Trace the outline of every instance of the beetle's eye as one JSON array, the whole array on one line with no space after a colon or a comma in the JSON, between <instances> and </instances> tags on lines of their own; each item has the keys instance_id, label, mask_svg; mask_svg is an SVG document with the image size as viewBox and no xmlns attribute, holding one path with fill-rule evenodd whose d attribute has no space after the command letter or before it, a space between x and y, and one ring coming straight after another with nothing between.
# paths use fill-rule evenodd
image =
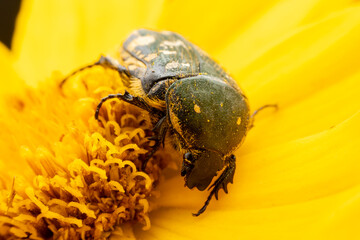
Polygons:
<instances>
[{"instance_id":1,"label":"beetle's eye","mask_svg":"<svg viewBox=\"0 0 360 240\"><path fill-rule=\"evenodd\" d=\"M186 152L188 153L185 153L183 157L184 157L184 160L186 160L192 163L194 162L193 156L192 156L191 152Z\"/></svg>"},{"instance_id":2,"label":"beetle's eye","mask_svg":"<svg viewBox=\"0 0 360 240\"><path fill-rule=\"evenodd\" d=\"M193 166L194 159L191 153L189 152L188 152L183 155L183 162L181 172L181 176L184 176L193 169L194 165Z\"/></svg>"},{"instance_id":3,"label":"beetle's eye","mask_svg":"<svg viewBox=\"0 0 360 240\"><path fill-rule=\"evenodd\" d=\"M236 159L235 155L233 153L230 157L231 159L235 161Z\"/></svg>"}]
</instances>

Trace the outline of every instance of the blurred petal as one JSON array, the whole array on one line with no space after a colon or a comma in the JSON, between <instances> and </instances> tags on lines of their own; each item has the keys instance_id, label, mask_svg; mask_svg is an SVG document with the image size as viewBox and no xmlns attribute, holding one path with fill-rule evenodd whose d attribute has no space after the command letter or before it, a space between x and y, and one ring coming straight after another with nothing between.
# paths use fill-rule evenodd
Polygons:
<instances>
[{"instance_id":1,"label":"blurred petal","mask_svg":"<svg viewBox=\"0 0 360 240\"><path fill-rule=\"evenodd\" d=\"M220 51L215 55L221 64L225 66L230 73L237 72L256 58L262 54L279 41L279 39L286 36L300 26L321 19L334 11L338 11L346 7L350 6L353 1L349 0L342 1L314 0L299 1L295 0L287 0L285 1L279 1L266 11L266 13L259 16L251 21L248 21L246 27L235 32L234 36L223 49L217 49Z\"/></svg>"},{"instance_id":2,"label":"blurred petal","mask_svg":"<svg viewBox=\"0 0 360 240\"><path fill-rule=\"evenodd\" d=\"M0 74L1 84L0 93L1 99L0 104L4 104L4 95L5 97L12 94L21 94L23 85L23 83L19 78L17 74L14 70L12 66L13 62L13 59L9 50L0 41Z\"/></svg>"},{"instance_id":3,"label":"blurred petal","mask_svg":"<svg viewBox=\"0 0 360 240\"><path fill-rule=\"evenodd\" d=\"M360 56L360 15L360 7L352 7L326 19L317 23L301 29L296 33L282 41L271 49L264 53L246 67L235 73L236 78L242 85L249 98L251 105L257 107L269 103L277 103L283 108L294 103L315 92L323 88L339 81L358 71L358 60Z\"/></svg>"},{"instance_id":4,"label":"blurred petal","mask_svg":"<svg viewBox=\"0 0 360 240\"><path fill-rule=\"evenodd\" d=\"M187 0L174 0L172 1L166 1L158 26L161 29L171 30L179 33L193 42L197 44L206 51L210 53L214 52L218 48L223 48L223 44L238 31L244 28L251 19L258 17L278 0L264 1L241 1L227 0L219 2L210 2Z\"/></svg>"},{"instance_id":5,"label":"blurred petal","mask_svg":"<svg viewBox=\"0 0 360 240\"><path fill-rule=\"evenodd\" d=\"M225 210L209 211L204 215L197 218L192 217L189 213L192 209L167 208L154 212L151 216L153 227L147 232L136 231L137 239L180 239L238 239L233 236L241 236L242 240L259 239L274 239L278 240L282 239L286 240L291 239L356 239L360 232L356 226L357 222L357 212L346 211L347 215L337 221L336 214L333 214L333 209L343 205L345 199L358 194L360 186L338 194L297 204L286 205L275 207L256 209L244 209L232 208ZM337 222L328 225L324 229L323 220L328 218L331 213L330 219ZM354 204L352 209L350 206L347 210L356 210ZM347 224L349 219L353 219L353 223ZM350 214L353 218L347 218ZM242 205L239 201L238 205Z\"/></svg>"},{"instance_id":6,"label":"blurred petal","mask_svg":"<svg viewBox=\"0 0 360 240\"><path fill-rule=\"evenodd\" d=\"M21 107L21 102L12 102L11 100L13 95L20 95L24 94L24 82L20 80L17 74L12 67L13 60L11 54L7 48L0 42L0 74L1 78L0 99L0 130L0 150L1 154L0 159L0 170L10 168L7 172L11 175L11 166L22 164L14 156L18 156L18 149L14 143L16 142L9 127L3 123L3 119L7 119L9 117L6 113L5 109L12 108ZM10 159L15 159L17 160L11 161L7 161Z\"/></svg>"},{"instance_id":7,"label":"blurred petal","mask_svg":"<svg viewBox=\"0 0 360 240\"><path fill-rule=\"evenodd\" d=\"M239 186L233 190L234 194L231 200L234 204L241 202L243 203L241 208L256 208L290 204L328 196L348 189L360 183L360 175L356 173L360 172L360 164L356 156L354 158L354 150L360 141L359 130L360 111L355 114L355 115L333 128L329 130L311 136L277 145L245 155L239 162L238 167L238 175ZM266 201L263 200L266 195Z\"/></svg>"},{"instance_id":8,"label":"blurred petal","mask_svg":"<svg viewBox=\"0 0 360 240\"><path fill-rule=\"evenodd\" d=\"M89 1L39 1L25 0L22 4L21 11L18 18L13 44L14 53L17 59L16 63L16 67L21 77L29 83L34 84L38 81L46 78L55 70L60 70L65 74L80 66L97 60L100 54L105 53L113 49L120 44L131 31L140 27L148 27L153 28L158 16L156 14L162 1L158 0L150 4L150 2L142 0L135 1L120 1L114 0L103 2L93 0Z\"/></svg>"},{"instance_id":9,"label":"blurred petal","mask_svg":"<svg viewBox=\"0 0 360 240\"><path fill-rule=\"evenodd\" d=\"M277 111L271 110L265 110L268 112L260 113L255 120L255 127L249 132L247 140L241 150L242 154L259 150L265 147L308 136L331 128L342 122L358 111L360 108L359 94L360 90L360 72L352 76L327 87L313 94L306 96L301 100L287 107L281 108Z\"/></svg>"},{"instance_id":10,"label":"blurred petal","mask_svg":"<svg viewBox=\"0 0 360 240\"><path fill-rule=\"evenodd\" d=\"M359 223L360 205L360 188L357 189L357 194L348 200L343 202L339 207L332 211L330 211L330 215L318 229L318 234L316 231L314 235L318 239L360 239L360 232L358 224Z\"/></svg>"}]
</instances>

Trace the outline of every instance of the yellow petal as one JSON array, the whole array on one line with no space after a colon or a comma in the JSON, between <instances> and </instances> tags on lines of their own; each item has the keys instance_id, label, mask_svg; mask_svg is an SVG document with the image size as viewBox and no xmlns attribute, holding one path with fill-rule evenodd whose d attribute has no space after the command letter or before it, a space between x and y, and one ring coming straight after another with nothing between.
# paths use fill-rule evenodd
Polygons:
<instances>
[{"instance_id":1,"label":"yellow petal","mask_svg":"<svg viewBox=\"0 0 360 240\"><path fill-rule=\"evenodd\" d=\"M301 239L357 239L359 232L356 223L358 222L356 218L358 212L352 203L346 212L353 217L343 216L337 224L328 224L333 222L327 219L336 220L336 213L339 213L339 209L344 209L344 201L354 195L358 196L360 186L335 195L297 204L286 205L275 207L256 209L247 209L231 208L208 211L205 215L195 218L190 214L191 209L185 208L166 208L155 212L151 215L152 223L152 228L147 232L136 232L137 239L241 239L245 240L258 239L272 239L276 240ZM326 229L324 226L324 219L326 222ZM353 220L353 223L347 224L349 221ZM354 214L349 210L355 210ZM242 205L239 201L238 205ZM187 198L183 196L182 199Z\"/></svg>"},{"instance_id":2,"label":"yellow petal","mask_svg":"<svg viewBox=\"0 0 360 240\"><path fill-rule=\"evenodd\" d=\"M221 2L221 5L217 2L208 2L188 0L177 0L173 1L166 1L157 28L171 30L179 33L198 45L209 53L213 53L218 48L222 48L222 45L236 32L244 28L249 20L259 15L277 1L276 0L266 1L242 1L226 0Z\"/></svg>"},{"instance_id":3,"label":"yellow petal","mask_svg":"<svg viewBox=\"0 0 360 240\"><path fill-rule=\"evenodd\" d=\"M231 73L238 71L262 54L278 42L280 38L287 36L297 28L306 24L311 23L322 18L336 10L338 11L346 7L350 6L353 1L349 0L342 1L314 0L301 1L293 0L287 1L279 1L275 4L267 9L265 13L258 16L250 21L246 22L246 27L242 29L234 29L234 36L223 49L218 49L218 52L214 54L221 64Z\"/></svg>"},{"instance_id":4,"label":"yellow petal","mask_svg":"<svg viewBox=\"0 0 360 240\"><path fill-rule=\"evenodd\" d=\"M283 108L315 92L324 87L331 85L356 72L358 68L358 60L360 56L360 46L358 43L360 40L360 7L352 7L336 14L322 21L299 30L298 32L287 38L260 56L250 64L235 73L236 78L242 85L249 98L250 104L257 107L269 103L277 103Z\"/></svg>"},{"instance_id":5,"label":"yellow petal","mask_svg":"<svg viewBox=\"0 0 360 240\"><path fill-rule=\"evenodd\" d=\"M8 125L4 124L4 120L11 117L6 113L5 109L14 108L21 108L23 104L19 101L11 101L14 95L20 96L24 94L24 82L20 80L18 76L12 67L13 60L9 51L4 45L0 43L0 74L2 81L2 85L0 89L0 109L2 110L0 114L0 150L1 154L0 159L0 169L5 169L10 166L10 170L6 172L11 176L12 173L11 166L20 164L16 161L11 161L8 159L17 159L13 157L15 156L19 157L18 149L14 143L16 140L12 136L12 132ZM8 182L8 186L12 185ZM13 177L9 177L10 180ZM6 178L5 176L2 177Z\"/></svg>"},{"instance_id":6,"label":"yellow petal","mask_svg":"<svg viewBox=\"0 0 360 240\"><path fill-rule=\"evenodd\" d=\"M2 81L1 83L2 85L0 89L0 93L1 99L0 104L7 104L6 103L6 99L9 95L16 94L22 94L22 89L24 84L19 78L17 74L14 70L12 66L13 62L13 59L9 50L0 42L0 77ZM1 108L5 106L1 105Z\"/></svg>"},{"instance_id":7,"label":"yellow petal","mask_svg":"<svg viewBox=\"0 0 360 240\"><path fill-rule=\"evenodd\" d=\"M358 144L360 138L358 134L360 128L358 124L360 117L360 111L352 117L342 123L331 129L311 136L281 144L248 154L239 159L237 176L241 186L235 189L232 199L233 203L242 202L243 208L254 208L289 204L319 198L345 190L354 186L360 183L359 175L356 173L360 171L360 165L354 155L354 150ZM263 200L266 195L266 201Z\"/></svg>"},{"instance_id":8,"label":"yellow petal","mask_svg":"<svg viewBox=\"0 0 360 240\"><path fill-rule=\"evenodd\" d=\"M324 223L321 223L314 235L318 239L360 239L360 231L358 225L358 217L360 213L360 188L357 189L357 194L354 194L353 197L348 200L343 202L339 207L329 213L329 218L325 219Z\"/></svg>"},{"instance_id":9,"label":"yellow petal","mask_svg":"<svg viewBox=\"0 0 360 240\"><path fill-rule=\"evenodd\" d=\"M358 96L360 89L359 83L360 81L360 72L355 75L324 88L319 91L305 97L301 100L287 107L282 107L277 111L270 109L260 113L255 118L254 128L250 130L244 145L241 149L242 154L259 150L265 147L307 136L330 129L348 118L360 109L360 101L358 101Z\"/></svg>"}]
</instances>

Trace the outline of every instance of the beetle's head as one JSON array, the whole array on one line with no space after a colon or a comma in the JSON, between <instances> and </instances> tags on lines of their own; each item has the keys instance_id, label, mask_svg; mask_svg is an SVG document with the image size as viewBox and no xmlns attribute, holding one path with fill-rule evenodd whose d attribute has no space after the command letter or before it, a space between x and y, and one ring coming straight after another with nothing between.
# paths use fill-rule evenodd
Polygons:
<instances>
[{"instance_id":1,"label":"beetle's head","mask_svg":"<svg viewBox=\"0 0 360 240\"><path fill-rule=\"evenodd\" d=\"M206 189L209 185L216 174L223 166L224 161L224 157L218 153L213 151L203 150L193 150L184 154L183 158L183 162L181 172L181 176L185 177L185 184L188 188L193 189L191 188L196 187L201 191Z\"/></svg>"}]
</instances>

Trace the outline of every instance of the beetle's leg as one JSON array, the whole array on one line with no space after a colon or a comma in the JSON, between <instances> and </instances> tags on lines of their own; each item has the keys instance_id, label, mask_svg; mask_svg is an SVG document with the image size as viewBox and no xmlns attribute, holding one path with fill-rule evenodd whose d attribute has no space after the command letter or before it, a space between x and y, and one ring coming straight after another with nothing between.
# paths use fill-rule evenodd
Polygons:
<instances>
[{"instance_id":1,"label":"beetle's leg","mask_svg":"<svg viewBox=\"0 0 360 240\"><path fill-rule=\"evenodd\" d=\"M101 56L99 60L98 61L94 63L83 67L71 73L66 77L62 80L59 86L61 88L68 79L78 73L86 69L90 68L94 66L98 66L98 65L102 66L106 68L110 68L115 70L119 72L119 74L125 73L124 74L129 77L130 75L130 74L126 68L118 63L118 62L111 58L106 56Z\"/></svg>"},{"instance_id":2,"label":"beetle's leg","mask_svg":"<svg viewBox=\"0 0 360 240\"><path fill-rule=\"evenodd\" d=\"M254 111L254 113L250 116L250 120L248 129L251 129L254 125L254 117L262 110L269 107L273 107L277 110L278 109L278 105L276 104L269 104L265 105L261 107Z\"/></svg>"},{"instance_id":3,"label":"beetle's leg","mask_svg":"<svg viewBox=\"0 0 360 240\"><path fill-rule=\"evenodd\" d=\"M236 159L234 155L232 155L227 158L226 159L227 164L228 164L220 176L209 188L209 191L212 187L212 189L206 201L203 206L197 213L193 213L193 216L198 216L204 212L209 204L211 199L214 194L217 201L218 199L218 193L221 188L223 189L225 193L228 193L227 186L228 183L233 183L233 179L236 167Z\"/></svg>"},{"instance_id":4,"label":"beetle's leg","mask_svg":"<svg viewBox=\"0 0 360 240\"><path fill-rule=\"evenodd\" d=\"M146 156L145 160L143 161L142 168L144 171L148 161L154 154L159 148L162 143L163 147L166 133L168 128L168 125L166 120L166 116L162 116L165 114L160 110L152 107L145 102L142 98L134 96L129 93L125 90L124 94L119 93L117 94L111 94L101 99L96 109L95 114L95 119L98 120L99 113L100 109L104 102L110 99L118 98L133 105L143 109L151 113L156 118L160 119L155 126L152 131L154 132L154 136L149 138L150 140L154 140L156 144L152 147L152 151L148 154Z\"/></svg>"},{"instance_id":5,"label":"beetle's leg","mask_svg":"<svg viewBox=\"0 0 360 240\"><path fill-rule=\"evenodd\" d=\"M117 94L111 94L101 99L96 109L95 115L95 119L98 120L98 117L100 109L103 103L108 100L114 98L118 98L124 101L143 109L149 112L153 115L157 117L163 115L163 112L160 110L152 107L146 103L144 99L132 95L125 90L124 94L119 93Z\"/></svg>"},{"instance_id":6,"label":"beetle's leg","mask_svg":"<svg viewBox=\"0 0 360 240\"><path fill-rule=\"evenodd\" d=\"M164 116L157 122L155 126L152 130L154 134L154 136L150 137L149 140L154 140L160 143L158 144L160 145L162 144L164 148L164 142L166 133L168 129L168 124L166 120L166 116Z\"/></svg>"},{"instance_id":7,"label":"beetle's leg","mask_svg":"<svg viewBox=\"0 0 360 240\"><path fill-rule=\"evenodd\" d=\"M147 163L149 160L159 148L162 144L164 148L164 144L166 133L168 129L168 124L166 118L166 116L164 116L164 117L160 119L152 130L154 134L153 136L148 139L150 140L154 140L156 145L152 146L152 151L147 154L145 159L143 162L142 166L142 170L145 170Z\"/></svg>"}]
</instances>

